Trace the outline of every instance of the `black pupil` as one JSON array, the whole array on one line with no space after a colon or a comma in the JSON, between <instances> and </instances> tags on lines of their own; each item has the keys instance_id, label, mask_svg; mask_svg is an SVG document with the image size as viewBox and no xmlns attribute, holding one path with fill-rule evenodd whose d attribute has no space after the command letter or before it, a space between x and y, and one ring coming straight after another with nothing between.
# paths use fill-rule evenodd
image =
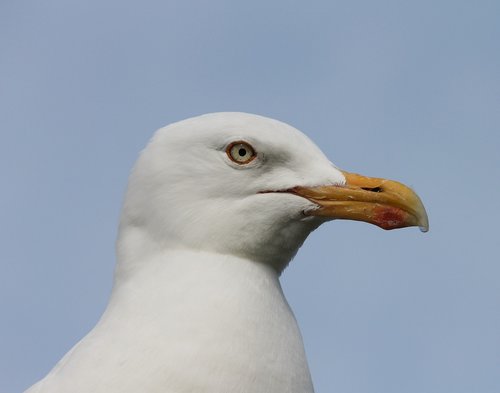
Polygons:
<instances>
[{"instance_id":1,"label":"black pupil","mask_svg":"<svg viewBox=\"0 0 500 393\"><path fill-rule=\"evenodd\" d=\"M241 147L238 151L238 154L242 157L244 157L247 153L246 149L242 148Z\"/></svg>"}]
</instances>

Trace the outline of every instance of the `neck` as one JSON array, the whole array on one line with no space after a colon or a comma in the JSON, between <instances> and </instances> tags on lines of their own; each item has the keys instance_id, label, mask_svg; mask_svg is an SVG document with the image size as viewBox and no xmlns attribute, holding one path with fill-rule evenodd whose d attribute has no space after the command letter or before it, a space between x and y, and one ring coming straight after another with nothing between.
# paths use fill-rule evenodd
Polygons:
<instances>
[{"instance_id":1,"label":"neck","mask_svg":"<svg viewBox=\"0 0 500 393\"><path fill-rule=\"evenodd\" d=\"M99 325L108 325L105 330L113 332L115 340L120 341L120 334L127 343L129 350L142 350L149 345L150 360L160 365L160 374L167 372L166 377L179 378L179 387L184 386L191 377L185 370L198 370L200 380L205 384L213 384L211 391L225 391L228 386L256 386L255 392L269 391L282 392L313 392L301 337L294 317L283 295L277 273L272 267L246 259L213 253L176 250L153 254L141 261L144 267L125 272L118 269L111 301ZM258 381L255 385L242 383L245 379ZM229 391L240 391L236 388Z\"/></svg>"}]
</instances>

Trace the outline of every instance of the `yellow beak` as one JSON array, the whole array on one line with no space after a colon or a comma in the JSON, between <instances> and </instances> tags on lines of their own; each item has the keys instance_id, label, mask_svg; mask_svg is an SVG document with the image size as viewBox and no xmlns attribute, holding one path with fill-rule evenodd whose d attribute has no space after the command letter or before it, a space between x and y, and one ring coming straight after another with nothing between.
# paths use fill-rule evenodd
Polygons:
<instances>
[{"instance_id":1,"label":"yellow beak","mask_svg":"<svg viewBox=\"0 0 500 393\"><path fill-rule=\"evenodd\" d=\"M429 228L427 213L420 199L415 192L403 184L395 181L378 178L372 178L342 171L346 179L346 185L338 185L314 187L296 187L287 191L305 198L317 204L320 208L306 212L307 215L327 217L335 219L344 219L368 222L387 230L412 226L419 226L422 232L427 232Z\"/></svg>"}]
</instances>

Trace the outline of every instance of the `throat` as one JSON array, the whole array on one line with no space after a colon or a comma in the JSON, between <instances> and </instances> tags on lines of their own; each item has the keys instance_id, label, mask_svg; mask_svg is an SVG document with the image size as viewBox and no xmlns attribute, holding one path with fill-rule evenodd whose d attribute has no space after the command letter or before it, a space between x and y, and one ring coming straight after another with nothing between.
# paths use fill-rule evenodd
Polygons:
<instances>
[{"instance_id":1,"label":"throat","mask_svg":"<svg viewBox=\"0 0 500 393\"><path fill-rule=\"evenodd\" d=\"M124 269L118 264L113 293L113 298L117 297L121 300L128 297L132 292L134 298L150 302L161 302L164 310L166 305L173 306L177 304L202 303L214 302L214 306L219 307L232 302L237 299L241 308L248 303L257 302L257 298L269 296L284 299L276 270L269 265L234 256L201 251L197 252L182 250L172 250L150 255L132 268Z\"/></svg>"}]
</instances>

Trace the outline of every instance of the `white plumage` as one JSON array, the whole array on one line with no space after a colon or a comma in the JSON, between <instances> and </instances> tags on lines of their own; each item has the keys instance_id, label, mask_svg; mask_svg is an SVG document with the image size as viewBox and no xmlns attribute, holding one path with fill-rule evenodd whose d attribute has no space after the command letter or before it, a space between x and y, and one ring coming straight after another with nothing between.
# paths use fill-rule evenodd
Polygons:
<instances>
[{"instance_id":1,"label":"white plumage","mask_svg":"<svg viewBox=\"0 0 500 393\"><path fill-rule=\"evenodd\" d=\"M96 327L71 350L45 378L26 392L33 393L225 393L307 393L313 390L299 329L280 287L279 276L310 232L330 217L305 214L318 209L318 204L309 199L287 191L295 187L340 186L346 184L346 178L305 135L284 123L254 115L239 113L220 113L201 116L170 125L158 131L141 155L131 174L122 214L117 245L117 263L114 285L109 305ZM244 141L255 149L255 159L245 165L232 161L226 149L234 141Z\"/></svg>"}]
</instances>

